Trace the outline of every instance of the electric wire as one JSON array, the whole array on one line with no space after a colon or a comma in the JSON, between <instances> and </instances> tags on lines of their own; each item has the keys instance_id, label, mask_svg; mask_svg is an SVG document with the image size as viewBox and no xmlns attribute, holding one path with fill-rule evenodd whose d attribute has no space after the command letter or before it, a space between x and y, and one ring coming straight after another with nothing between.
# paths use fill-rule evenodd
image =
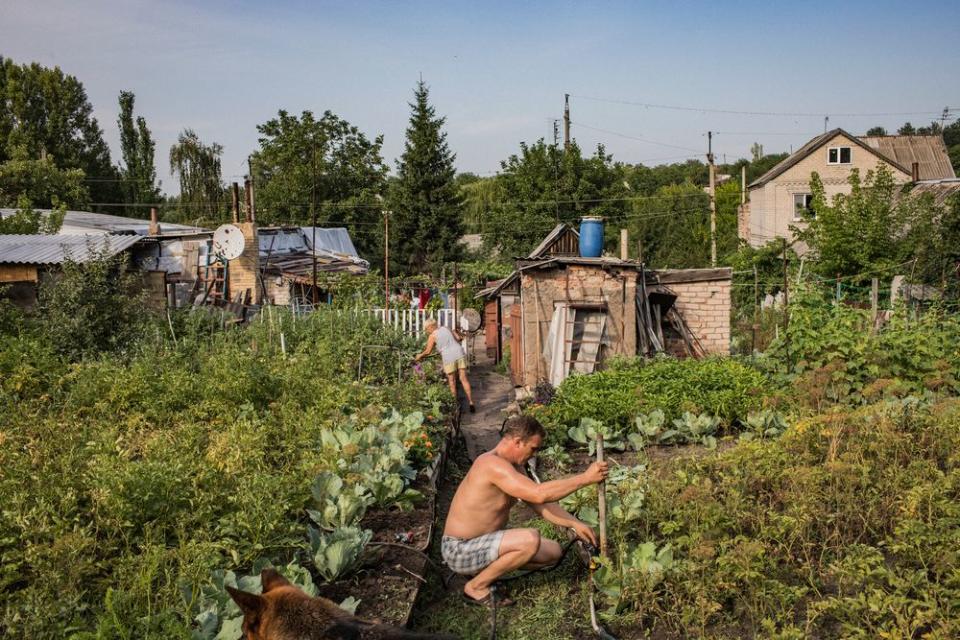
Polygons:
<instances>
[{"instance_id":1,"label":"electric wire","mask_svg":"<svg viewBox=\"0 0 960 640\"><path fill-rule=\"evenodd\" d=\"M835 112L828 110L817 112L791 112L761 111L726 109L697 106L688 106L641 102L628 100L604 98L579 94L569 94L573 97L586 100L642 107L649 109L657 109L694 112L756 116L791 117L814 117L821 118L825 116L840 117L886 117L928 115L939 118L943 113L942 109L934 111L928 110L900 112L877 112L869 113Z\"/></svg>"}]
</instances>

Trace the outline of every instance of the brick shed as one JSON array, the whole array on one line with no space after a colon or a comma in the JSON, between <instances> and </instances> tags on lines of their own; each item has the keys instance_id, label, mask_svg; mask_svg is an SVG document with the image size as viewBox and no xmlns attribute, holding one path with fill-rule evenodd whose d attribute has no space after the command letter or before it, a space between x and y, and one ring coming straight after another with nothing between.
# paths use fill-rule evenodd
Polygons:
<instances>
[{"instance_id":1,"label":"brick shed","mask_svg":"<svg viewBox=\"0 0 960 640\"><path fill-rule=\"evenodd\" d=\"M710 354L729 353L731 268L651 271L639 262L608 257L584 258L575 254L576 231L560 224L530 256L517 260L514 274L481 293L488 299L487 321L495 321L501 345L508 345L511 369L515 385L530 388L545 380L556 386L571 373L592 373L614 356L652 355L663 352L681 356L701 357ZM503 301L511 299L515 302L507 313ZM507 350L498 346L498 358Z\"/></svg>"}]
</instances>

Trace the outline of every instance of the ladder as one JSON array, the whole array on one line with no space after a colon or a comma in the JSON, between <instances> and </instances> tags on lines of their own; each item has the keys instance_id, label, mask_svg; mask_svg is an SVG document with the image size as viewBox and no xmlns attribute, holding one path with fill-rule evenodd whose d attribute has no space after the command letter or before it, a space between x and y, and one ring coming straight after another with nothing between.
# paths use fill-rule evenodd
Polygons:
<instances>
[{"instance_id":1,"label":"ladder","mask_svg":"<svg viewBox=\"0 0 960 640\"><path fill-rule=\"evenodd\" d=\"M201 304L207 302L215 305L225 303L228 289L228 272L225 263L217 258L211 263L211 255L207 254L206 264L199 269L198 280L203 291L203 297Z\"/></svg>"}]
</instances>

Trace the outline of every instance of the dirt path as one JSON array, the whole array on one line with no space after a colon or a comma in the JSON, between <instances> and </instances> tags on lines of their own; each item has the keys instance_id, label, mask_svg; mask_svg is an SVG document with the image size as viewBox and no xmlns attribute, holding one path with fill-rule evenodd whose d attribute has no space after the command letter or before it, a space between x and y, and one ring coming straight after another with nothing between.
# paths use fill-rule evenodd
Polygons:
<instances>
[{"instance_id":1,"label":"dirt path","mask_svg":"<svg viewBox=\"0 0 960 640\"><path fill-rule=\"evenodd\" d=\"M493 448L499 439L499 430L506 415L505 409L515 398L513 385L509 377L496 371L493 361L482 352L477 354L477 361L468 373L473 393L476 413L464 412L461 417L461 428L467 449L467 453L471 461L484 452Z\"/></svg>"}]
</instances>

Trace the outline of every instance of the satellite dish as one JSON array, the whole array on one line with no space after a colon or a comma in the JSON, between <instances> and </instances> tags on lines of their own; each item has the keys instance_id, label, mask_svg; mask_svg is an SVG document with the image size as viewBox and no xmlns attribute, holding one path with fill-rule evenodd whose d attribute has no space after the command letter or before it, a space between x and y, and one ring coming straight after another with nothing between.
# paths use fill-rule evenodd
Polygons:
<instances>
[{"instance_id":1,"label":"satellite dish","mask_svg":"<svg viewBox=\"0 0 960 640\"><path fill-rule=\"evenodd\" d=\"M460 321L460 325L463 330L470 332L476 331L481 326L481 316L475 309L467 308L461 314Z\"/></svg>"},{"instance_id":2,"label":"satellite dish","mask_svg":"<svg viewBox=\"0 0 960 640\"><path fill-rule=\"evenodd\" d=\"M245 245L245 241L242 231L234 225L230 224L223 224L214 231L212 243L212 253L218 258L226 261L235 259L242 255Z\"/></svg>"}]
</instances>

